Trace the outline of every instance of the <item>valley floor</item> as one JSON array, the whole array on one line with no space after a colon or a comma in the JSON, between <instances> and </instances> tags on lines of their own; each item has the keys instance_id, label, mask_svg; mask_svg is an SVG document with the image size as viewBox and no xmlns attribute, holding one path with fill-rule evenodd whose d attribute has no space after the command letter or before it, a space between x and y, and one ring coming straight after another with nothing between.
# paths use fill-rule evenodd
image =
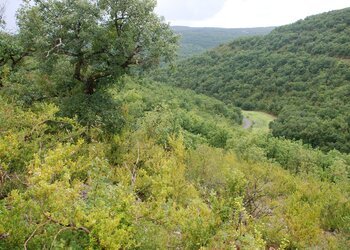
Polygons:
<instances>
[{"instance_id":1,"label":"valley floor","mask_svg":"<svg viewBox=\"0 0 350 250\"><path fill-rule=\"evenodd\" d=\"M243 123L243 128L246 129L252 128L255 129L259 129L268 130L270 122L274 121L277 117L274 116L266 113L265 112L255 111L242 111L244 116Z\"/></svg>"}]
</instances>

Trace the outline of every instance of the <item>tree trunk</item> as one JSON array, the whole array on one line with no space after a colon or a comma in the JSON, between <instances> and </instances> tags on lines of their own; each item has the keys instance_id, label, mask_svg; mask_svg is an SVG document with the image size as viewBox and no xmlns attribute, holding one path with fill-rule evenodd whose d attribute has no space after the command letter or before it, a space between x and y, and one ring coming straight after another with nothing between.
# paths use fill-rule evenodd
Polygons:
<instances>
[{"instance_id":1,"label":"tree trunk","mask_svg":"<svg viewBox=\"0 0 350 250\"><path fill-rule=\"evenodd\" d=\"M87 79L85 83L85 94L90 95L92 95L95 91L96 84L96 80L95 79L90 77L90 78Z\"/></svg>"},{"instance_id":2,"label":"tree trunk","mask_svg":"<svg viewBox=\"0 0 350 250\"><path fill-rule=\"evenodd\" d=\"M81 73L81 69L83 65L83 59L81 58L79 58L77 63L75 65L74 73L74 77L76 80L80 81L82 80Z\"/></svg>"}]
</instances>

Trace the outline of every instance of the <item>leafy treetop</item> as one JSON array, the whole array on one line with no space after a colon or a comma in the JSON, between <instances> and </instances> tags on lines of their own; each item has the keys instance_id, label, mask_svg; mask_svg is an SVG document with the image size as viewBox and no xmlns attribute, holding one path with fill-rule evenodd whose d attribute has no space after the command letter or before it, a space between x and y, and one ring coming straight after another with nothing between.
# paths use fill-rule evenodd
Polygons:
<instances>
[{"instance_id":1,"label":"leafy treetop","mask_svg":"<svg viewBox=\"0 0 350 250\"><path fill-rule=\"evenodd\" d=\"M98 83L115 78L128 70L131 66L148 67L157 64L163 60L170 60L175 55L177 38L166 23L153 12L157 2L153 0L62 0L58 1L44 0L36 0L32 3L28 3L19 11L18 20L21 36L26 38L25 42L27 47L34 51L47 66L53 66L61 59L68 60L73 69L73 80L84 84L85 94L93 94Z\"/></svg>"}]
</instances>

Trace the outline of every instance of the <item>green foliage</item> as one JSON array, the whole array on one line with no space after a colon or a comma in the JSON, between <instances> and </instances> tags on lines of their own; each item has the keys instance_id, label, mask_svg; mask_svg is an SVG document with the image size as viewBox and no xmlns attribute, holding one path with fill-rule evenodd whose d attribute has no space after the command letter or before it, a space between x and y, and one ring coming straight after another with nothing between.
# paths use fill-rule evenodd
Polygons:
<instances>
[{"instance_id":1,"label":"green foliage","mask_svg":"<svg viewBox=\"0 0 350 250\"><path fill-rule=\"evenodd\" d=\"M35 248L80 249L132 249L177 248L184 249L243 248L262 249L266 247L346 249L346 238L349 232L348 179L341 172L350 165L348 156L335 151L327 155L298 143L277 139L263 133L252 133L242 129L239 120L233 120L241 113L214 99L146 80L136 80L125 76L117 85L124 88L105 89L107 95L117 103L123 104L113 112L124 118L124 123L114 118L109 121L114 127L123 124L118 130L111 130L96 118L99 112L77 113L77 116L94 115L88 119L97 120L93 126L81 126L75 120L57 116L62 112L53 104L32 104L30 109L8 99L6 86L2 93L0 152L2 185L0 206L1 234L0 248L21 249L24 245L29 249ZM223 132L226 136L222 145L220 139ZM30 141L24 136L31 133Z\"/></svg>"},{"instance_id":2,"label":"green foliage","mask_svg":"<svg viewBox=\"0 0 350 250\"><path fill-rule=\"evenodd\" d=\"M350 110L349 101L350 71L348 59L350 51L349 29L349 8L307 18L294 24L277 28L268 35L263 37L243 38L234 41L203 54L178 63L175 70L162 69L154 74L154 79L174 85L195 90L200 93L207 94L246 110L255 110L264 111L278 116L271 126L274 135L280 137L299 140L326 151L336 149L346 153L350 152L349 124Z\"/></svg>"},{"instance_id":3,"label":"green foliage","mask_svg":"<svg viewBox=\"0 0 350 250\"><path fill-rule=\"evenodd\" d=\"M9 73L15 73L18 69L19 66L23 63L23 59L29 54L29 49L27 49L23 43L23 41L19 35L15 35L9 34L1 30L1 19L0 21L0 88L4 86L12 74Z\"/></svg>"},{"instance_id":4,"label":"green foliage","mask_svg":"<svg viewBox=\"0 0 350 250\"><path fill-rule=\"evenodd\" d=\"M12 189L16 188L18 184L20 188L26 185L22 175L24 174L26 164L32 160L34 154L48 148L54 147L61 142L74 142L84 133L85 129L80 126L76 121L72 119L57 117L58 108L51 104L38 104L33 106L31 110L23 110L9 103L1 98L0 122L1 126L0 139L0 172L4 179L8 178L8 182L3 182L0 186L0 197L6 197Z\"/></svg>"},{"instance_id":5,"label":"green foliage","mask_svg":"<svg viewBox=\"0 0 350 250\"><path fill-rule=\"evenodd\" d=\"M31 50L33 54L39 57L44 69L49 73L53 72L56 64L63 59L69 62L69 68L74 72L67 71L72 81L82 83L86 94L93 94L99 82L107 83L126 72L129 67L134 66L140 68L147 68L164 60L170 60L175 54L177 38L168 26L153 11L157 3L152 0L134 0L112 1L105 0L93 1L89 0L75 1L64 0L66 1L36 1L26 4L19 12L18 18L19 30L19 36L27 38L25 44L31 44Z\"/></svg>"},{"instance_id":6,"label":"green foliage","mask_svg":"<svg viewBox=\"0 0 350 250\"><path fill-rule=\"evenodd\" d=\"M80 123L91 128L99 128L103 130L108 133L116 133L120 132L124 125L125 121L123 112L121 112L123 105L119 102L115 100L105 91L101 90L102 91L98 91L91 95L86 95L82 93L79 93L70 97L65 98L59 103L60 107L60 115L74 118L75 116L79 121Z\"/></svg>"}]
</instances>

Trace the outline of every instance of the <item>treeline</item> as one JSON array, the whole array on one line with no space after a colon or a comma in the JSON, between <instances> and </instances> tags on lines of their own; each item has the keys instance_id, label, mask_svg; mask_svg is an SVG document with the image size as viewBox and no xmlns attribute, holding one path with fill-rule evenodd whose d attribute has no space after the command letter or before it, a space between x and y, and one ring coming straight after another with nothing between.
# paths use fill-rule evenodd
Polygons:
<instances>
[{"instance_id":1,"label":"treeline","mask_svg":"<svg viewBox=\"0 0 350 250\"><path fill-rule=\"evenodd\" d=\"M180 39L179 58L182 59L191 57L191 56L205 52L206 50L214 48L222 44L230 42L240 37L243 37L259 35L265 35L272 31L274 27L248 28L234 28L230 29L222 28L200 28L181 26L173 26L172 28L176 33L180 35Z\"/></svg>"},{"instance_id":2,"label":"treeline","mask_svg":"<svg viewBox=\"0 0 350 250\"><path fill-rule=\"evenodd\" d=\"M265 37L259 37L240 39L203 54L178 63L176 70L163 70L157 73L155 79L210 95L247 110L261 110L275 114L278 118L271 126L274 135L303 141L327 151L335 148L344 152L350 152L350 109L349 104L350 68L349 64L350 32L349 16L350 9L345 9L307 18L294 24L277 28Z\"/></svg>"}]
</instances>

